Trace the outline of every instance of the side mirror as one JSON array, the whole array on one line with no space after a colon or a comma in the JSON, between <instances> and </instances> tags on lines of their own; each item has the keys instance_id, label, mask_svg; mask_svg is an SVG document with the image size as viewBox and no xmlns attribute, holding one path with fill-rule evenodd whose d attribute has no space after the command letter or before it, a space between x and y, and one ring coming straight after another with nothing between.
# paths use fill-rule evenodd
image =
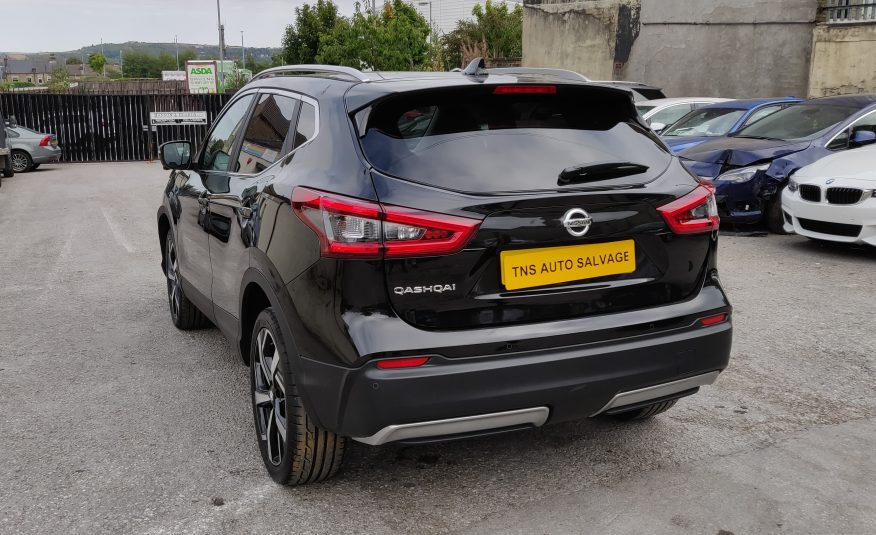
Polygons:
<instances>
[{"instance_id":1,"label":"side mirror","mask_svg":"<svg viewBox=\"0 0 876 535\"><path fill-rule=\"evenodd\" d=\"M665 129L667 125L663 123L657 122L649 124L654 132L659 134L660 133Z\"/></svg>"},{"instance_id":2,"label":"side mirror","mask_svg":"<svg viewBox=\"0 0 876 535\"><path fill-rule=\"evenodd\" d=\"M162 144L159 148L159 155L163 168L167 170L178 170L189 169L191 165L192 144L188 141L171 141Z\"/></svg>"},{"instance_id":3,"label":"side mirror","mask_svg":"<svg viewBox=\"0 0 876 535\"><path fill-rule=\"evenodd\" d=\"M868 130L856 130L853 134L852 139L850 145L857 147L870 144L876 142L876 132Z\"/></svg>"}]
</instances>

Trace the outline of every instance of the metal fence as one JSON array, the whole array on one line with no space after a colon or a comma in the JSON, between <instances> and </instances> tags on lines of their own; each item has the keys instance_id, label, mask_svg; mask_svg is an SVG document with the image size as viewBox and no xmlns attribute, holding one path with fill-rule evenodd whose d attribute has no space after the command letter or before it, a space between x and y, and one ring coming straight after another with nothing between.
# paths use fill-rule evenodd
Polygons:
<instances>
[{"instance_id":1,"label":"metal fence","mask_svg":"<svg viewBox=\"0 0 876 535\"><path fill-rule=\"evenodd\" d=\"M827 21L831 24L876 22L876 3L872 0L829 0L825 8L827 12Z\"/></svg>"},{"instance_id":2,"label":"metal fence","mask_svg":"<svg viewBox=\"0 0 876 535\"><path fill-rule=\"evenodd\" d=\"M8 119L13 115L18 124L37 131L57 136L62 149L62 161L75 162L119 161L134 161L155 159L157 146L165 141L180 139L191 140L195 146L200 145L208 127L203 125L182 125L150 127L150 111L205 111L210 125L231 95L95 95L2 93L0 97L0 109Z\"/></svg>"}]
</instances>

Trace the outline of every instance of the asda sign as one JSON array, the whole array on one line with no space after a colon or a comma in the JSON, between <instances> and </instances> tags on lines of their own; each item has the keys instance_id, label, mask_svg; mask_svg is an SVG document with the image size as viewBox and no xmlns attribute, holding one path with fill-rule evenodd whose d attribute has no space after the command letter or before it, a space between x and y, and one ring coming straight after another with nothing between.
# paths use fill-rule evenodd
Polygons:
<instances>
[{"instance_id":1,"label":"asda sign","mask_svg":"<svg viewBox=\"0 0 876 535\"><path fill-rule=\"evenodd\" d=\"M217 93L217 78L216 71L217 67L215 61L201 61L195 60L186 62L186 75L189 92L197 94L212 93Z\"/></svg>"}]
</instances>

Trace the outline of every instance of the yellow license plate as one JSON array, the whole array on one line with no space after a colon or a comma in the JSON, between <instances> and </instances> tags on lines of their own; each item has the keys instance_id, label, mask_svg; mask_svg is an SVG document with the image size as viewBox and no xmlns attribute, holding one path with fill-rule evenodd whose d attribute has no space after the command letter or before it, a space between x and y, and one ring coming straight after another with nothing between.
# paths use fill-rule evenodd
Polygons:
<instances>
[{"instance_id":1,"label":"yellow license plate","mask_svg":"<svg viewBox=\"0 0 876 535\"><path fill-rule=\"evenodd\" d=\"M556 284L593 278L634 272L636 267L635 254L635 243L632 239L606 243L507 251L500 252L501 279L505 288L511 290Z\"/></svg>"}]
</instances>

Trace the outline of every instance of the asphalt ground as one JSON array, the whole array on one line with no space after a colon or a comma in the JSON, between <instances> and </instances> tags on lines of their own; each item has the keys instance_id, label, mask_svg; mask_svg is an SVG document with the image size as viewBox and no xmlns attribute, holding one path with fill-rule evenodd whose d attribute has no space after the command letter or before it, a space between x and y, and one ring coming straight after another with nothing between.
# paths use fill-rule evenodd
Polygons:
<instances>
[{"instance_id":1,"label":"asphalt ground","mask_svg":"<svg viewBox=\"0 0 876 535\"><path fill-rule=\"evenodd\" d=\"M715 384L651 421L628 424L591 420L496 437L417 447L351 445L346 465L334 480L297 489L272 484L261 464L251 420L247 371L217 329L177 332L169 319L154 219L167 174L155 163L50 165L3 181L0 195L0 533L451 533L768 533L876 533L876 252L820 245L797 236L720 237L720 274L735 308L735 337L731 365Z\"/></svg>"}]
</instances>

